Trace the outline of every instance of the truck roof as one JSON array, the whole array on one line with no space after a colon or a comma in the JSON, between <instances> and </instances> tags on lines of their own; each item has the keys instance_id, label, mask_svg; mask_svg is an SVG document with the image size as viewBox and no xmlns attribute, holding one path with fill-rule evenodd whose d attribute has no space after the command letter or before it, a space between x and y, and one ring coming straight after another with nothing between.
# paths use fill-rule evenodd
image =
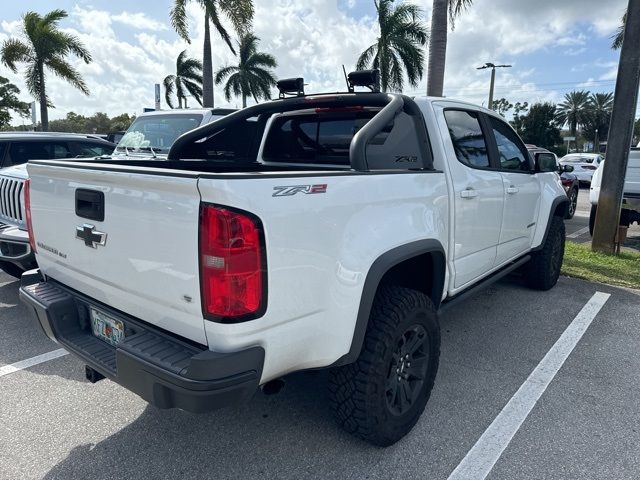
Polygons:
<instances>
[{"instance_id":1,"label":"truck roof","mask_svg":"<svg viewBox=\"0 0 640 480\"><path fill-rule=\"evenodd\" d=\"M22 140L27 139L31 140L36 139L47 140L54 139L89 139L107 142L107 141L98 135L90 134L83 134L63 132L26 132L16 131L14 132L0 132L0 140Z\"/></svg>"}]
</instances>

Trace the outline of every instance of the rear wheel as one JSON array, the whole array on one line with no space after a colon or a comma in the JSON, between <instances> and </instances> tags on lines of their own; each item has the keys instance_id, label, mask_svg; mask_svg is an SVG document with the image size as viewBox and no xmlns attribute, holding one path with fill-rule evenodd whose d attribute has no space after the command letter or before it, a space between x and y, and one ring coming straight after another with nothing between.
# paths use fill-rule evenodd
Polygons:
<instances>
[{"instance_id":1,"label":"rear wheel","mask_svg":"<svg viewBox=\"0 0 640 480\"><path fill-rule=\"evenodd\" d=\"M424 410L433 386L438 367L440 347L440 330L434 306L428 297L420 292L396 286L382 286L376 295L360 356L355 363L331 370L329 386L332 408L339 424L347 431L375 445L388 446L398 441L411 430Z\"/></svg>"},{"instance_id":2,"label":"rear wheel","mask_svg":"<svg viewBox=\"0 0 640 480\"><path fill-rule=\"evenodd\" d=\"M525 276L527 285L532 288L545 291L550 289L557 283L560 273L563 261L565 245L565 227L563 218L557 216L553 216L545 242L540 250L533 253L532 257L525 270Z\"/></svg>"},{"instance_id":3,"label":"rear wheel","mask_svg":"<svg viewBox=\"0 0 640 480\"><path fill-rule=\"evenodd\" d=\"M574 216L577 208L578 196L578 188L572 188L572 189L569 194L569 198L570 202L567 211L566 219L572 219Z\"/></svg>"}]
</instances>

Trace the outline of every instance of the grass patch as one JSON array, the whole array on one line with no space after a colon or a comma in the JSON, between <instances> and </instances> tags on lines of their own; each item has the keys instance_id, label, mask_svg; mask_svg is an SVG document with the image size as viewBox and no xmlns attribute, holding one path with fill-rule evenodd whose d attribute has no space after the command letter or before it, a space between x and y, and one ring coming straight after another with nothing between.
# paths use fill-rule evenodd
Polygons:
<instances>
[{"instance_id":1,"label":"grass patch","mask_svg":"<svg viewBox=\"0 0 640 480\"><path fill-rule=\"evenodd\" d=\"M640 289L640 254L632 253L622 253L618 255L610 255L592 252L590 244L579 244L572 242L566 242L566 248L562 273L567 276L613 285L622 286L636 289Z\"/></svg>"}]
</instances>

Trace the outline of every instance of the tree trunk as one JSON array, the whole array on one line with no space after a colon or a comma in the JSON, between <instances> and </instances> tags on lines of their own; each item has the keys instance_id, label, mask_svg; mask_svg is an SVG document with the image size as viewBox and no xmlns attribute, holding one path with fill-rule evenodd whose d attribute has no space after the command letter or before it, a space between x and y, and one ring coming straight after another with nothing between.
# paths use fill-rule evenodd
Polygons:
<instances>
[{"instance_id":1,"label":"tree trunk","mask_svg":"<svg viewBox=\"0 0 640 480\"><path fill-rule=\"evenodd\" d=\"M205 10L205 29L203 49L203 107L214 108L213 78L213 73L212 58L209 22L209 14L208 10Z\"/></svg>"},{"instance_id":2,"label":"tree trunk","mask_svg":"<svg viewBox=\"0 0 640 480\"><path fill-rule=\"evenodd\" d=\"M43 65L39 63L38 68L38 73L40 80L41 89L39 93L40 110L41 118L41 127L42 131L48 131L49 129L48 113L46 93L45 85L44 70Z\"/></svg>"},{"instance_id":3,"label":"tree trunk","mask_svg":"<svg viewBox=\"0 0 640 480\"><path fill-rule=\"evenodd\" d=\"M433 0L433 4L429 45L429 55L427 85L427 96L443 97L443 90L446 56L448 21L448 0Z\"/></svg>"},{"instance_id":4,"label":"tree trunk","mask_svg":"<svg viewBox=\"0 0 640 480\"><path fill-rule=\"evenodd\" d=\"M242 104L243 108L246 108L247 104L247 98L246 94L243 93L242 96Z\"/></svg>"}]
</instances>

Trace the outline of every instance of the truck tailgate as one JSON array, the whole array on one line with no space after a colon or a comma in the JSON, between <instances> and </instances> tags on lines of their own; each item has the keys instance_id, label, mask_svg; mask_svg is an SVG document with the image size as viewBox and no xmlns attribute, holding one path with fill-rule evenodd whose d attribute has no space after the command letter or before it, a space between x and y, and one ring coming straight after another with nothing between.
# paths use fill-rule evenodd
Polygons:
<instances>
[{"instance_id":1,"label":"truck tailgate","mask_svg":"<svg viewBox=\"0 0 640 480\"><path fill-rule=\"evenodd\" d=\"M207 344L201 308L198 254L199 195L196 175L188 173L129 173L124 169L91 169L32 163L27 168L30 176L31 208L38 263L44 274L88 296L144 321L202 344ZM103 197L104 219L100 220L99 205Z\"/></svg>"}]
</instances>

